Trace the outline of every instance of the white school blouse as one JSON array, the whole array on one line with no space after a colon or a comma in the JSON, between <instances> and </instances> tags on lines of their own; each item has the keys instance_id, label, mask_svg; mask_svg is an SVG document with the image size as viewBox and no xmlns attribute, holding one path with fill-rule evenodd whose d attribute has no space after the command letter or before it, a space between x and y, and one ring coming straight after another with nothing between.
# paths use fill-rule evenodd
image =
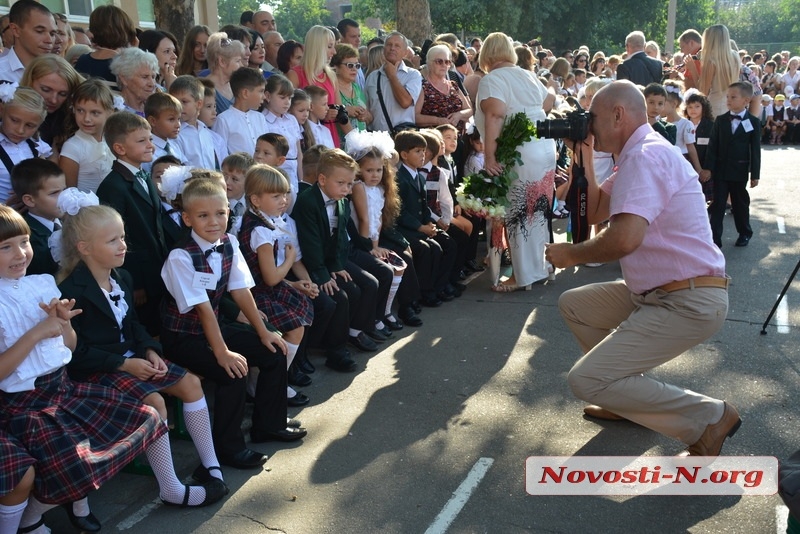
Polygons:
<instances>
[{"instance_id":1,"label":"white school blouse","mask_svg":"<svg viewBox=\"0 0 800 534\"><path fill-rule=\"evenodd\" d=\"M63 144L61 156L68 158L79 165L77 188L85 192L96 192L100 184L110 172L115 158L104 139L97 141L94 137L79 130Z\"/></svg>"},{"instance_id":2,"label":"white school blouse","mask_svg":"<svg viewBox=\"0 0 800 534\"><path fill-rule=\"evenodd\" d=\"M0 144L14 164L16 164L25 159L33 158L34 156L26 140L16 143L12 142L0 131ZM0 163L0 203L5 203L10 195L12 191L9 171L4 164ZM41 140L33 140L38 152L38 157L46 158L52 156L52 149L47 143Z\"/></svg>"},{"instance_id":3,"label":"white school blouse","mask_svg":"<svg viewBox=\"0 0 800 534\"><path fill-rule=\"evenodd\" d=\"M271 229L264 226L258 226L251 232L250 243L251 249L256 252L263 244L269 244L276 248L277 252L276 265L280 265L286 261L285 248L286 244L292 244L296 252L296 257L295 262L300 261L302 258L295 222L291 217L285 214L281 217L271 217L262 212L260 213L264 218L272 223L275 229Z\"/></svg>"},{"instance_id":4,"label":"white school blouse","mask_svg":"<svg viewBox=\"0 0 800 534\"><path fill-rule=\"evenodd\" d=\"M200 287L195 287L194 282L196 272L190 255L185 249L177 248L171 251L161 271L161 275L167 289L175 300L180 313L184 314L189 312L195 305L209 301L206 288ZM228 234L233 250L232 266L227 287L228 291L251 288L255 285L254 281L247 265L240 251L238 241L235 236ZM222 260L221 253L214 252L208 257L208 262L213 272L215 284L221 276ZM211 243L201 238L192 229L191 236L204 252L221 242Z\"/></svg>"},{"instance_id":5,"label":"white school blouse","mask_svg":"<svg viewBox=\"0 0 800 534\"><path fill-rule=\"evenodd\" d=\"M219 114L213 127L213 131L220 135L226 142L229 153L244 152L250 156L254 155L257 138L268 131L267 123L263 115L257 111L251 110L244 112L233 107Z\"/></svg>"},{"instance_id":6,"label":"white school blouse","mask_svg":"<svg viewBox=\"0 0 800 534\"><path fill-rule=\"evenodd\" d=\"M39 303L48 303L54 298L60 298L61 294L52 275L28 275L19 280L0 278L0 352L4 352L12 346L25 334L40 322L47 318L47 313L39 307ZM10 393L33 390L36 378L51 373L67 364L71 359L71 350L65 346L63 336L41 340L22 363L8 376L0 382L0 390Z\"/></svg>"}]
</instances>

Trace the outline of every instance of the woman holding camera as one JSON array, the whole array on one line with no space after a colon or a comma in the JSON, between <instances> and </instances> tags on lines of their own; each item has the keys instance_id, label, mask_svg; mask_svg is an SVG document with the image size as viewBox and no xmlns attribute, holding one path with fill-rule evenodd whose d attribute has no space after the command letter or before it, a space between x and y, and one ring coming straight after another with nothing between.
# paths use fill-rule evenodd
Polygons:
<instances>
[{"instance_id":1,"label":"woman holding camera","mask_svg":"<svg viewBox=\"0 0 800 534\"><path fill-rule=\"evenodd\" d=\"M422 87L416 103L415 123L420 127L433 127L443 124L451 124L462 131L465 123L472 115L472 110L467 97L449 77L448 72L452 64L452 51L445 43L429 47L426 57L426 68L423 73Z\"/></svg>"},{"instance_id":2,"label":"woman holding camera","mask_svg":"<svg viewBox=\"0 0 800 534\"><path fill-rule=\"evenodd\" d=\"M323 88L328 94L329 111L323 122L330 131L336 148L341 147L341 140L338 133L336 121L338 110L331 105L342 105L337 85L336 75L329 65L335 53L335 36L329 29L323 26L315 25L310 28L305 37L304 45L305 49L301 64L290 69L286 75L295 88L303 88L313 85ZM350 125L344 125L343 130L346 134L350 129Z\"/></svg>"},{"instance_id":3,"label":"woman holding camera","mask_svg":"<svg viewBox=\"0 0 800 534\"><path fill-rule=\"evenodd\" d=\"M349 118L349 124L353 130L366 131L366 124L372 122L372 115L367 108L366 99L361 88L357 82L357 73L361 66L358 59L358 51L351 45L344 43L336 45L336 52L331 61L331 65L336 73L339 92L339 96ZM345 133L340 129L340 136L344 138Z\"/></svg>"},{"instance_id":4,"label":"woman holding camera","mask_svg":"<svg viewBox=\"0 0 800 534\"><path fill-rule=\"evenodd\" d=\"M505 222L514 273L507 281L492 286L495 292L508 292L529 287L533 283L548 277L549 273L544 256L545 246L549 241L549 234L547 216L552 205L556 159L555 142L551 139L533 139L517 148L524 164L513 166L517 176L511 183L508 194L509 206L506 213ZM556 97L547 91L534 73L522 69L516 65L516 56L511 40L505 34L498 32L489 35L484 42L479 55L479 65L487 74L480 82L476 102L475 123L484 142L485 170L495 177L505 170L496 160L497 140L503 128L506 118L523 111L533 123L545 119Z\"/></svg>"}]
</instances>

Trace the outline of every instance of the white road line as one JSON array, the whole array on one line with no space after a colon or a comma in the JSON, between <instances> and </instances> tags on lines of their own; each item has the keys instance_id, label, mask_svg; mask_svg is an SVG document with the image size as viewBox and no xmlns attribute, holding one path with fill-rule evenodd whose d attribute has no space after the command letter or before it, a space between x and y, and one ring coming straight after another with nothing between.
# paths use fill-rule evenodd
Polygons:
<instances>
[{"instance_id":1,"label":"white road line","mask_svg":"<svg viewBox=\"0 0 800 534\"><path fill-rule=\"evenodd\" d=\"M775 507L776 527L776 534L783 534L787 531L789 511L785 505L779 505Z\"/></svg>"},{"instance_id":2,"label":"white road line","mask_svg":"<svg viewBox=\"0 0 800 534\"><path fill-rule=\"evenodd\" d=\"M146 517L153 511L161 506L162 502L161 499L157 499L141 507L140 509L117 524L117 529L121 531L130 529Z\"/></svg>"},{"instance_id":3,"label":"white road line","mask_svg":"<svg viewBox=\"0 0 800 534\"><path fill-rule=\"evenodd\" d=\"M789 326L788 297L784 295L776 311L776 315L777 333L788 334L790 330Z\"/></svg>"},{"instance_id":4,"label":"white road line","mask_svg":"<svg viewBox=\"0 0 800 534\"><path fill-rule=\"evenodd\" d=\"M445 533L450 525L464 507L471 495L494 462L493 458L480 458L475 464L464 480L452 495L452 496L425 532L425 534L441 534Z\"/></svg>"},{"instance_id":5,"label":"white road line","mask_svg":"<svg viewBox=\"0 0 800 534\"><path fill-rule=\"evenodd\" d=\"M777 217L776 220L779 234L785 234L785 221L783 217Z\"/></svg>"}]
</instances>

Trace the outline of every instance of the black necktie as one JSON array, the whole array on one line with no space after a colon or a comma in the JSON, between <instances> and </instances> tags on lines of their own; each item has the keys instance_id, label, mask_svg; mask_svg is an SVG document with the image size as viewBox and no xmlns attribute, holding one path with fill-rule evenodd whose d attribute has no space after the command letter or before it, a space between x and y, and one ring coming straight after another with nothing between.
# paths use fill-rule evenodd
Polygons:
<instances>
[{"instance_id":1,"label":"black necktie","mask_svg":"<svg viewBox=\"0 0 800 534\"><path fill-rule=\"evenodd\" d=\"M217 252L221 254L222 254L224 250L224 245L222 244L218 244L220 245L213 246L205 251L204 254L205 258L208 258L213 252Z\"/></svg>"}]
</instances>

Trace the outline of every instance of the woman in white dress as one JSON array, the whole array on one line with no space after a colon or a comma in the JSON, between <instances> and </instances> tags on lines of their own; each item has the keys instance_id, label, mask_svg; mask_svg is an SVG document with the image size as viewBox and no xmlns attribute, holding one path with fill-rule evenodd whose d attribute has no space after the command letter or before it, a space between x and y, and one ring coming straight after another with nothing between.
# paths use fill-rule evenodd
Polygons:
<instances>
[{"instance_id":1,"label":"woman in white dress","mask_svg":"<svg viewBox=\"0 0 800 534\"><path fill-rule=\"evenodd\" d=\"M544 257L545 246L549 239L547 216L553 197L556 157L555 142L550 139L534 139L518 148L523 164L513 167L519 177L511 183L508 198L510 204L505 220L514 273L508 280L491 288L497 292L506 292L524 288L535 282L548 277L548 270ZM523 111L534 122L545 119L556 97L549 93L533 72L518 67L512 42L504 33L491 33L484 42L479 55L479 65L486 75L479 83L475 109L475 123L484 141L485 169L492 175L498 175L503 168L496 160L497 139L507 118Z\"/></svg>"}]
</instances>

